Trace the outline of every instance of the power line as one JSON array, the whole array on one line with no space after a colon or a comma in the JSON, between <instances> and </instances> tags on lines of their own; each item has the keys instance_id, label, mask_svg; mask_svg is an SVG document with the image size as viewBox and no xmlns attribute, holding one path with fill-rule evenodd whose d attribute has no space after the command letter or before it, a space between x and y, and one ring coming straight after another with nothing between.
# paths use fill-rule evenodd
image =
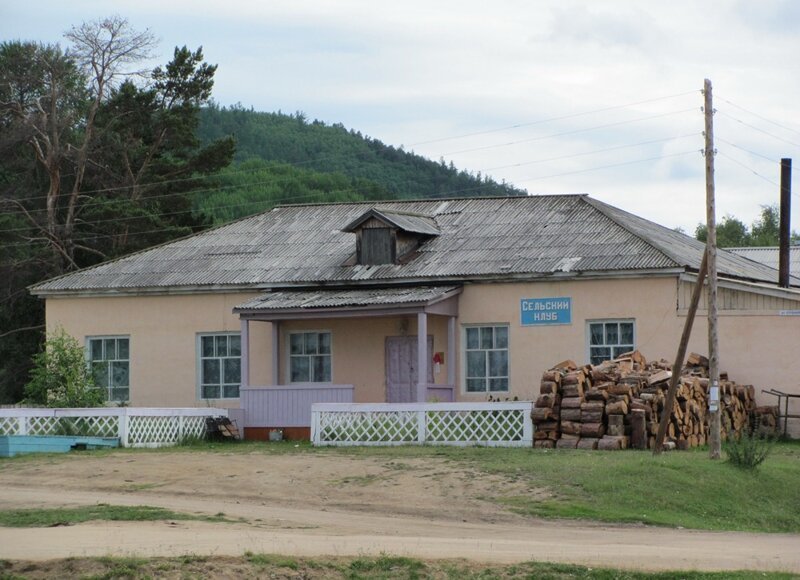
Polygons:
<instances>
[{"instance_id":1,"label":"power line","mask_svg":"<svg viewBox=\"0 0 800 580\"><path fill-rule=\"evenodd\" d=\"M598 170L613 168L651 161L652 161L675 157L684 156L689 154L698 153L699 150L691 150L678 153L670 154L630 161L594 167L586 169L544 176L523 179L517 180L521 182L534 181L552 178L585 173Z\"/></svg>"},{"instance_id":2,"label":"power line","mask_svg":"<svg viewBox=\"0 0 800 580\"><path fill-rule=\"evenodd\" d=\"M687 138L692 137L702 136L702 133L693 133L660 139L651 140L630 144L622 145L600 149L574 154L548 158L512 164L487 168L478 171L490 171L516 167L547 162L563 160L578 157L592 155L629 148Z\"/></svg>"},{"instance_id":3,"label":"power line","mask_svg":"<svg viewBox=\"0 0 800 580\"><path fill-rule=\"evenodd\" d=\"M790 132L800 135L800 132L785 125L772 120L759 114L745 108L724 98L716 97L718 98L726 103L760 119L776 126Z\"/></svg>"},{"instance_id":4,"label":"power line","mask_svg":"<svg viewBox=\"0 0 800 580\"><path fill-rule=\"evenodd\" d=\"M489 134L562 120L604 112L626 108L643 104L647 104L693 94L699 92L696 90L670 95L619 105L612 106L583 112L575 113L538 120L524 123L520 123L499 128L457 135L456 136L431 139L410 144L409 147L414 147L419 145L435 143Z\"/></svg>"},{"instance_id":5,"label":"power line","mask_svg":"<svg viewBox=\"0 0 800 580\"><path fill-rule=\"evenodd\" d=\"M676 111L612 123L564 132L503 143L466 149L445 153L442 155L452 155L470 152L479 151L537 141L545 140L553 138L583 133L633 123L685 113L691 111L697 111L695 107Z\"/></svg>"},{"instance_id":6,"label":"power line","mask_svg":"<svg viewBox=\"0 0 800 580\"><path fill-rule=\"evenodd\" d=\"M796 147L800 148L800 144L794 142L783 138L758 127L748 123L723 111L716 111L721 113L725 116L743 125L766 135L772 138Z\"/></svg>"},{"instance_id":7,"label":"power line","mask_svg":"<svg viewBox=\"0 0 800 580\"><path fill-rule=\"evenodd\" d=\"M611 110L622 109L640 104L650 103L692 94L697 91L689 91L687 92L625 104L608 107L601 109L551 118L529 123L523 123L513 126L517 127L539 124ZM152 186L160 186L210 178L219 174L202 175L131 185L118 186L81 191L80 195L128 190L134 187L146 188ZM297 167L356 155L359 153L339 153L329 156L293 162L275 162L277 167L284 166ZM224 175L236 175L263 171L264 167L253 169L229 170ZM468 135L446 137L430 141L420 142L409 146L438 141L443 141L460 138ZM47 195L27 197L26 200L47 199ZM504 128L480 132L475 134L491 133L508 129ZM494 146L487 146L486 148L505 146L509 144L501 144ZM620 123L621 124L639 121L637 119ZM424 158L424 156L413 153L409 154ZM594 127L586 130L594 130ZM394 148L399 149L403 145ZM551 137L560 136L556 134Z\"/></svg>"},{"instance_id":8,"label":"power line","mask_svg":"<svg viewBox=\"0 0 800 580\"><path fill-rule=\"evenodd\" d=\"M519 181L534 181L577 174L657 160L697 153L696 149L679 153L663 155L619 163L605 165L579 170L550 175L527 178ZM197 211L192 209L173 212L156 213L149 216L136 216L80 222L81 226L103 223L137 220L149 217L160 217L187 214ZM247 202L214 207L205 209L227 209L247 206L259 203L265 203L265 200L256 200ZM297 200L318 196L318 193L287 197L276 200L278 205ZM437 195L446 195L478 190L487 186L483 185L444 192L437 192ZM0 234L24 231L30 231L31 227L20 228L0 229ZM80 238L73 238L74 240L91 239L103 234L89 234ZM404 201L402 200L386 200L390 201ZM138 234L135 232L127 236ZM345 192L352 190L341 190Z\"/></svg>"},{"instance_id":9,"label":"power line","mask_svg":"<svg viewBox=\"0 0 800 580\"><path fill-rule=\"evenodd\" d=\"M757 171L736 159L728 155L723 152L717 151L717 154L733 162L752 173L763 180L779 188L779 184L775 182L761 174Z\"/></svg>"},{"instance_id":10,"label":"power line","mask_svg":"<svg viewBox=\"0 0 800 580\"><path fill-rule=\"evenodd\" d=\"M522 162L510 165L478 169L477 171L491 171L504 168L528 165L590 155L661 142L680 139L698 135L694 133L647 141L599 149L591 151L551 158ZM277 177L271 179L243 184L222 185L183 192L175 192L157 195L147 196L143 199L148 200L161 199L176 196L187 196L205 193L211 194L224 191L248 188L263 185L274 185L293 180L291 176ZM4 214L38 214L48 212L47 207L27 210L19 209L6 210ZM81 205L81 209L105 204L109 201L105 199L94 198ZM326 193L361 193L361 189L353 188L332 190ZM468 191L468 189L436 193L444 195L461 191ZM46 196L27 198L21 201L28 201L35 199L45 198ZM494 184L480 185L481 188L494 186ZM231 173L222 173L217 177L225 177ZM261 168L253 171L261 171L265 168ZM405 180L409 183L414 180Z\"/></svg>"}]
</instances>

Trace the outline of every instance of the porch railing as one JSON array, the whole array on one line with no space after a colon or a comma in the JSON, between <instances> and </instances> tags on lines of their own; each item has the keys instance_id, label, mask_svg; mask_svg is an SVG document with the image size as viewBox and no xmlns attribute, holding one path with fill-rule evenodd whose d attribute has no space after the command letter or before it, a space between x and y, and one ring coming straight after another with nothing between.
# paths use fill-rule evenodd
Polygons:
<instances>
[{"instance_id":1,"label":"porch railing","mask_svg":"<svg viewBox=\"0 0 800 580\"><path fill-rule=\"evenodd\" d=\"M240 388L240 405L244 412L244 427L310 427L312 405L316 403L353 403L353 385L331 385L314 383L271 386L249 386Z\"/></svg>"},{"instance_id":2,"label":"porch railing","mask_svg":"<svg viewBox=\"0 0 800 580\"><path fill-rule=\"evenodd\" d=\"M0 435L73 435L107 437L119 437L121 447L156 447L173 445L187 438L202 437L206 432L206 417L228 416L227 409L215 408L150 408L119 407L115 408L22 408L0 409Z\"/></svg>"},{"instance_id":3,"label":"porch railing","mask_svg":"<svg viewBox=\"0 0 800 580\"><path fill-rule=\"evenodd\" d=\"M313 404L312 409L312 421L311 432L313 444L338 446L423 444L465 446L470 445L516 447L531 447L533 440L533 425L531 419L532 402L520 402L372 404Z\"/></svg>"}]
</instances>

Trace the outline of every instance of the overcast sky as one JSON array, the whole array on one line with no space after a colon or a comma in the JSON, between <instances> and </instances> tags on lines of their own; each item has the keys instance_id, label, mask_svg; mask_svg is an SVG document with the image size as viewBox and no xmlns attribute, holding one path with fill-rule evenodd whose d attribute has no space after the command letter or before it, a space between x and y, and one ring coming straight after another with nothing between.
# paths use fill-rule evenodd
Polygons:
<instances>
[{"instance_id":1,"label":"overcast sky","mask_svg":"<svg viewBox=\"0 0 800 580\"><path fill-rule=\"evenodd\" d=\"M461 168L503 179L534 194L582 192L662 224L691 231L705 216L702 97L703 78L710 78L714 84L718 219L731 213L749 224L759 213L759 206L779 201L779 158L795 157L795 177L800 173L800 2L791 0L634 2L544 1L285 1L85 0L24 2L3 0L0 6L0 38L58 42L69 26L115 13L128 18L135 29L149 28L160 40L158 62L167 62L175 45L202 46L207 60L219 65L213 99L223 105L238 103L264 111L304 112L309 118L339 124L437 160L442 157ZM800 230L800 184L795 184L793 229Z\"/></svg>"}]
</instances>

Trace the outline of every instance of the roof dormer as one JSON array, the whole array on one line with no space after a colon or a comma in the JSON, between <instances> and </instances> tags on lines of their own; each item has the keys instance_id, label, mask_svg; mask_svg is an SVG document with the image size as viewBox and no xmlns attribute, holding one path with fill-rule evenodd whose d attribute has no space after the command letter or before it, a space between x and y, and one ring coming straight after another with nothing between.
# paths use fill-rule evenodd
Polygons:
<instances>
[{"instance_id":1,"label":"roof dormer","mask_svg":"<svg viewBox=\"0 0 800 580\"><path fill-rule=\"evenodd\" d=\"M425 241L431 237L439 235L439 230L433 218L425 215L372 208L345 227L342 231L356 234L356 263L362 265L398 264L411 255Z\"/></svg>"}]
</instances>

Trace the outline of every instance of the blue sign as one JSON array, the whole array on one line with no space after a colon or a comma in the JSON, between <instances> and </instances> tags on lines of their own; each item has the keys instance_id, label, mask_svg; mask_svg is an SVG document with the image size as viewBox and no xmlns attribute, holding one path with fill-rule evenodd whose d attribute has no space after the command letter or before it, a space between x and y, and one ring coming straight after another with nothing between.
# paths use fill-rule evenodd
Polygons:
<instances>
[{"instance_id":1,"label":"blue sign","mask_svg":"<svg viewBox=\"0 0 800 580\"><path fill-rule=\"evenodd\" d=\"M541 298L521 299L521 326L544 325L564 325L571 324L571 297L553 297L551 298Z\"/></svg>"}]
</instances>

